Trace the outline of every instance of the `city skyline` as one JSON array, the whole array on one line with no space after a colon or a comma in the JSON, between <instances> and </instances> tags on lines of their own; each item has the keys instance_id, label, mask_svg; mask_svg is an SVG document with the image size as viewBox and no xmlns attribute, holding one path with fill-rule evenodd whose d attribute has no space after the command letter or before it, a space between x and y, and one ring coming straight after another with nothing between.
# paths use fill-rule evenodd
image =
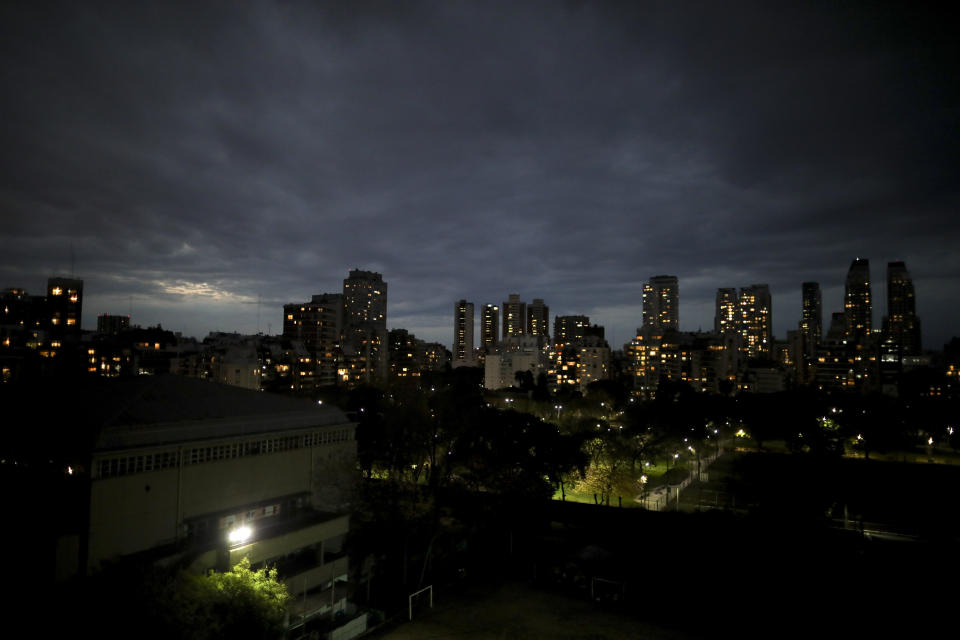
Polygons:
<instances>
[{"instance_id":1,"label":"city skyline","mask_svg":"<svg viewBox=\"0 0 960 640\"><path fill-rule=\"evenodd\" d=\"M879 305L870 305L869 315L873 332L879 333L884 321L888 314L888 291L889 283L885 280L878 282L874 280L873 273L870 271L869 282L872 286L879 286L883 289L878 290L878 299ZM252 335L259 333L266 335L280 335L284 333L283 327L286 317L285 308L310 303L288 302L282 306L279 312L279 322L275 325L271 320L270 325L280 328L269 333L261 329L257 331L241 331L236 328L220 327L199 334L181 333L186 336L201 339L209 334L222 332ZM83 330L90 330L99 325L101 316L123 316L128 322L132 322L136 326L155 326L154 323L140 323L130 314L115 314L107 312L94 312L88 309L84 309L83 314L84 321L82 326ZM787 340L787 332L802 329L805 316L804 302L801 298L800 305L796 311L797 322L795 327L787 320L782 320L774 326L773 337L779 341ZM717 317L720 312L718 298L710 302L713 306L711 311L712 315L711 325L707 326L699 324L694 328L681 322L677 323L680 331L710 332L723 333L716 326ZM821 313L824 317L834 313L844 314L844 300L847 296L845 283L843 287L839 288L838 295L840 299L839 310L829 309L824 303ZM434 335L438 336L444 331L438 328L435 333L432 328L422 333L430 337L425 341L439 343L450 346L451 350L455 352L456 340L452 339L448 342L441 338L434 339ZM526 315L529 304L525 302L520 294L510 294L510 298L515 299L524 311L523 324L525 333L529 331L528 322ZM481 336L483 329L483 316L470 314L473 318L473 335ZM889 269L906 269L904 261L897 260L889 262L883 267L886 271L885 278L889 278ZM481 310L485 307L490 307L496 310L500 307L492 303L476 303L462 298L455 303L455 307L462 303L468 304L472 307L479 304ZM634 331L627 331L628 336L625 342L629 342L643 325L643 304L641 298L639 323ZM577 316L583 314L571 313L549 313L549 305L545 305L550 323L558 316ZM869 260L865 258L855 258L853 263L862 269L869 269ZM715 296L729 292L733 292L736 298L736 287L716 287ZM825 337L829 318L822 319L820 336ZM818 303L820 294L819 283L815 282L802 282L801 291L808 285L817 285ZM772 301L769 307L777 308L776 297L771 290L768 294ZM402 326L395 326L391 323L389 329L404 329L416 335L415 330ZM315 303L318 299L340 294L312 294ZM683 296L676 296L676 310L683 306ZM768 289L768 285L764 283L740 289L742 293L746 289L757 287ZM70 280L61 276L52 276L47 280ZM937 343L926 348L930 350L937 350L941 345ZM275 308L267 311L270 317L277 314ZM944 344L957 334L949 334L944 340ZM181 332L177 328L167 325L166 329ZM653 276L649 280L651 281L668 276ZM34 294L33 290L19 287L26 290L28 294ZM474 341L475 348L480 348L481 343ZM910 305L915 306L912 292ZM674 287L679 283L679 279L674 278ZM533 299L543 305L543 299ZM898 300L893 304L898 305L903 303ZM389 299L384 309L389 308ZM775 331L777 326L781 328L780 332ZM620 342L610 343L622 346ZM83 282L83 278L78 278L78 282ZM371 273L363 270L358 273ZM606 326L601 322L597 322L601 326ZM357 270L350 270L351 275ZM10 288L8 285L0 288ZM449 325L446 329L449 334ZM776 318L776 313L771 314ZM850 277L849 271L846 277ZM502 305L506 306L506 300ZM698 306L702 305L698 300ZM548 331L545 335L551 335ZM498 335L498 341L502 337ZM548 328L553 326L549 323ZM911 281L911 290L913 285Z\"/></svg>"},{"instance_id":2,"label":"city skyline","mask_svg":"<svg viewBox=\"0 0 960 640\"><path fill-rule=\"evenodd\" d=\"M326 3L322 6L242 4L229 14L216 7L9 4L0 9L0 71L6 104L0 126L1 287L21 287L40 295L49 276L84 279L83 328L93 329L99 314L130 315L132 323L202 337L212 330L280 334L284 305L338 289L350 268L379 272L390 282L387 328L401 327L428 341L451 344L450 307L459 299L500 306L510 292L548 305L551 315L585 315L604 327L611 347L620 348L642 323L642 285L657 273L679 277L680 330L712 329L717 288L769 284L776 339L799 326L802 282L820 282L824 328L843 305L845 274L852 258L870 259L874 329L886 315L885 267L902 260L911 273L925 349L937 349L960 330L960 271L958 206L957 45L945 18L929 7L700 6L528 3L500 6L411 2L395 5Z\"/></svg>"}]
</instances>

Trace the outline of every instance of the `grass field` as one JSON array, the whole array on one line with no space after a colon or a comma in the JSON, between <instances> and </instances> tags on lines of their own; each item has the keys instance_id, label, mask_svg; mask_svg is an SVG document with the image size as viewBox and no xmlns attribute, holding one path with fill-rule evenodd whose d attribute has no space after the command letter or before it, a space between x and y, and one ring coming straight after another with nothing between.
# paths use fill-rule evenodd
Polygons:
<instances>
[{"instance_id":1,"label":"grass field","mask_svg":"<svg viewBox=\"0 0 960 640\"><path fill-rule=\"evenodd\" d=\"M624 472L619 475L613 489L610 501L610 505L634 508L641 506L633 499L642 492L641 476L646 476L646 490L650 491L668 482L667 473L674 469L680 469L684 472L680 474L676 472L670 475L685 475L688 471L685 466L661 462L645 466L642 472L633 473ZM567 501L591 504L595 504L600 497L598 491L595 499L593 489L589 487L586 481L574 477L573 481L568 481L565 487L565 497ZM564 499L559 487L552 498L556 500Z\"/></svg>"}]
</instances>

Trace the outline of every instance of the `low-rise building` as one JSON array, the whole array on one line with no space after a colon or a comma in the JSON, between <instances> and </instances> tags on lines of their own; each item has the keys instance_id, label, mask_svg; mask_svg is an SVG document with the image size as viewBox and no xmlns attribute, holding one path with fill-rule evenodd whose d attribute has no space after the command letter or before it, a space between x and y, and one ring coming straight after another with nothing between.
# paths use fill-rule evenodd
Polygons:
<instances>
[{"instance_id":1,"label":"low-rise building","mask_svg":"<svg viewBox=\"0 0 960 640\"><path fill-rule=\"evenodd\" d=\"M35 434L32 449L19 449L23 464L33 464L28 458L47 459L79 479L84 502L73 522L63 521L55 546L57 558L55 576L60 579L97 572L108 565L134 559L176 562L195 570L226 569L246 556L254 567L275 564L299 608L304 601L316 603L313 613L342 601L347 591L329 592L337 580L346 580L349 561L342 546L349 527L348 507L354 492L355 426L339 409L311 401L265 393L178 376L170 375L110 379L96 378L58 390L47 387L34 391L37 396L56 394L59 407L46 415L48 434ZM43 441L74 443L69 449L58 447L55 455ZM61 496L35 496L53 510Z\"/></svg>"}]
</instances>

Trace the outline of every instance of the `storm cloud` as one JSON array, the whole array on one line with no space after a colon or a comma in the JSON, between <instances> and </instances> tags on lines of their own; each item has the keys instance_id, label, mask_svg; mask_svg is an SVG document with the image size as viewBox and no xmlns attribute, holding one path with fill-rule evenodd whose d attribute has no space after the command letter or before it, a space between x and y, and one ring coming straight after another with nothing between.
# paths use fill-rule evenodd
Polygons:
<instances>
[{"instance_id":1,"label":"storm cloud","mask_svg":"<svg viewBox=\"0 0 960 640\"><path fill-rule=\"evenodd\" d=\"M381 271L389 285L388 325L450 344L454 300L501 303L512 292L545 299L552 313L584 313L607 328L612 347L624 343L639 324L641 284L655 273L679 276L681 328L712 327L715 288L771 284L775 333L781 338L799 322L801 281L818 280L824 290L824 312L839 311L846 268L857 255L871 259L877 323L883 312L885 263L904 259L914 278L926 346L937 348L960 328L960 295L957 48L951 23L931 9L858 2L812 7L812 3L308 2L230 3L7 3L0 11L0 213L0 286L22 286L38 294L48 276L74 273L85 280L84 327L93 327L97 313L132 313L132 321L202 336L211 330L280 331L282 304L339 289L350 267Z\"/></svg>"}]
</instances>

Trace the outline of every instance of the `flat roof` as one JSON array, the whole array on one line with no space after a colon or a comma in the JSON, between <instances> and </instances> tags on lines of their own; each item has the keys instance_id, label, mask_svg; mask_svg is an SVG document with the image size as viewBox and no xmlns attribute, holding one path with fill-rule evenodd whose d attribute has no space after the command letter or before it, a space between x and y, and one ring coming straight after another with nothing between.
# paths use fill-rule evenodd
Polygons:
<instances>
[{"instance_id":1,"label":"flat roof","mask_svg":"<svg viewBox=\"0 0 960 640\"><path fill-rule=\"evenodd\" d=\"M315 427L353 424L339 408L310 400L257 391L177 375L159 375L112 379L88 379L41 380L29 385L3 385L2 397L7 408L23 407L26 420L15 429L20 445L31 449L68 448L74 452L126 448L249 435Z\"/></svg>"}]
</instances>

